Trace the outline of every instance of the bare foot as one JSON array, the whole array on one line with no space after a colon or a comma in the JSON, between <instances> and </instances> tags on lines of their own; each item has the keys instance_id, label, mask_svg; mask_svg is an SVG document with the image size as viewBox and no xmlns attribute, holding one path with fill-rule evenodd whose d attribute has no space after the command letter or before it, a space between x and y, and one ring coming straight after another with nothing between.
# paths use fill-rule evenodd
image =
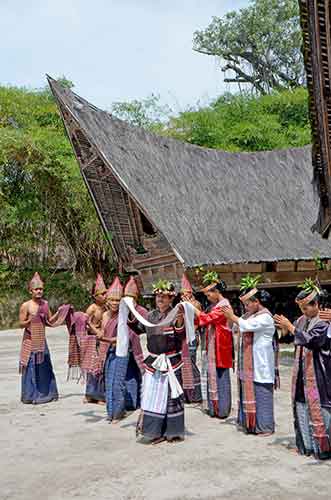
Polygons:
<instances>
[{"instance_id":1,"label":"bare foot","mask_svg":"<svg viewBox=\"0 0 331 500\"><path fill-rule=\"evenodd\" d=\"M161 437L159 438L153 439L151 442L152 445L156 445L167 440L166 439L165 437Z\"/></svg>"},{"instance_id":2,"label":"bare foot","mask_svg":"<svg viewBox=\"0 0 331 500\"><path fill-rule=\"evenodd\" d=\"M274 432L270 432L266 433L258 433L257 436L260 437L269 437L274 434L272 433Z\"/></svg>"},{"instance_id":3,"label":"bare foot","mask_svg":"<svg viewBox=\"0 0 331 500\"><path fill-rule=\"evenodd\" d=\"M286 448L288 449L290 453L297 455L301 455L298 450L297 448L289 447Z\"/></svg>"},{"instance_id":4,"label":"bare foot","mask_svg":"<svg viewBox=\"0 0 331 500\"><path fill-rule=\"evenodd\" d=\"M167 439L167 442L172 444L175 443L176 443L184 441L184 438L180 437L177 437L173 438Z\"/></svg>"},{"instance_id":5,"label":"bare foot","mask_svg":"<svg viewBox=\"0 0 331 500\"><path fill-rule=\"evenodd\" d=\"M95 402L99 405L105 405L106 404L105 401L99 400Z\"/></svg>"}]
</instances>

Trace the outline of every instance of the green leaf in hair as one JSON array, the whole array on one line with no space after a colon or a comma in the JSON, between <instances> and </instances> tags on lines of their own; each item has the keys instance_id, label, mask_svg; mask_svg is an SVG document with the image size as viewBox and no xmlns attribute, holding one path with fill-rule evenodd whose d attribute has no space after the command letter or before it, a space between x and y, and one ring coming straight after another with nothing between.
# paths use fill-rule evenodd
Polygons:
<instances>
[{"instance_id":1,"label":"green leaf in hair","mask_svg":"<svg viewBox=\"0 0 331 500\"><path fill-rule=\"evenodd\" d=\"M217 272L213 271L210 271L204 275L202 281L204 285L209 285L215 283L216 283L219 281L219 277Z\"/></svg>"},{"instance_id":2,"label":"green leaf in hair","mask_svg":"<svg viewBox=\"0 0 331 500\"><path fill-rule=\"evenodd\" d=\"M319 293L320 293L320 289L316 282L310 277L304 280L304 282L299 285L298 284L298 288L302 289L306 292L309 293L315 290Z\"/></svg>"},{"instance_id":3,"label":"green leaf in hair","mask_svg":"<svg viewBox=\"0 0 331 500\"><path fill-rule=\"evenodd\" d=\"M172 287L172 283L169 281L160 279L156 283L152 285L154 290L157 290L170 291Z\"/></svg>"},{"instance_id":4,"label":"green leaf in hair","mask_svg":"<svg viewBox=\"0 0 331 500\"><path fill-rule=\"evenodd\" d=\"M256 288L261 281L262 277L261 275L251 276L253 275L248 274L240 280L240 291L242 291L248 289Z\"/></svg>"}]
</instances>

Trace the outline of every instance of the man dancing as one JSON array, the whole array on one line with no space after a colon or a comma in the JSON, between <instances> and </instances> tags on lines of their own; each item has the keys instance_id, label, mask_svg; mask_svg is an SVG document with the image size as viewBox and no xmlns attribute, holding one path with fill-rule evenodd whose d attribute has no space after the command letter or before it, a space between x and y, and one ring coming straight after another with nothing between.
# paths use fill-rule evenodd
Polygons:
<instances>
[{"instance_id":1,"label":"man dancing","mask_svg":"<svg viewBox=\"0 0 331 500\"><path fill-rule=\"evenodd\" d=\"M99 374L95 373L97 361L97 336L95 339L95 346L94 350L91 354L89 361L90 366L87 368L86 389L84 402L89 403L105 404L105 391L103 373ZM100 330L103 316L106 309L106 298L107 290L101 274L98 274L95 284L92 291L94 302L87 308L86 313L88 316L88 326L91 333L95 335L94 329Z\"/></svg>"},{"instance_id":2,"label":"man dancing","mask_svg":"<svg viewBox=\"0 0 331 500\"><path fill-rule=\"evenodd\" d=\"M137 426L137 435L141 435L154 444L164 441L172 442L184 439L184 399L182 387L182 346L185 339L185 330L183 314L180 310L174 321L167 327L162 326L153 328L140 326L140 331L145 331L147 335L147 347L149 354L144 362L145 366L141 411ZM174 285L168 281L160 280L154 287L156 308L148 314L147 319L150 323L156 324L166 319L172 309L172 302L176 294ZM134 327L133 321L130 328Z\"/></svg>"},{"instance_id":3,"label":"man dancing","mask_svg":"<svg viewBox=\"0 0 331 500\"><path fill-rule=\"evenodd\" d=\"M116 277L110 287L107 293L107 306L109 309L104 313L102 323L101 330L98 335L100 341L99 356L99 371L104 374L105 381L106 399L108 418L110 422L117 423L120 419L124 417L126 410L135 410L140 407L140 400L141 384L143 369L143 355L140 343L140 337L129 328L130 344L130 348L127 356L123 357L116 356L116 348L118 321L118 314L120 301L123 295L123 287L118 277ZM129 281L125 286L124 295L137 299L139 294L138 288L132 276ZM140 313L145 314L145 310L139 306L135 307Z\"/></svg>"},{"instance_id":4,"label":"man dancing","mask_svg":"<svg viewBox=\"0 0 331 500\"><path fill-rule=\"evenodd\" d=\"M20 373L22 374L21 393L21 402L28 404L37 404L46 403L58 399L58 391L45 334L45 330L46 324L50 324L55 322L59 315L59 311L53 315L50 312L47 301L43 299L44 288L44 284L38 273L35 273L28 286L31 299L23 303L20 308L19 319L20 325L24 330L20 358Z\"/></svg>"}]
</instances>

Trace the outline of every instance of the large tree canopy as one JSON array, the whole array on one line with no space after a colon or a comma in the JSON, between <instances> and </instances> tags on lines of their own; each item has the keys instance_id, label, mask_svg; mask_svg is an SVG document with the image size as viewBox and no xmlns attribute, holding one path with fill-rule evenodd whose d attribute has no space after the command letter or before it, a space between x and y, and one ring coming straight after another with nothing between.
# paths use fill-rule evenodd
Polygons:
<instances>
[{"instance_id":1,"label":"large tree canopy","mask_svg":"<svg viewBox=\"0 0 331 500\"><path fill-rule=\"evenodd\" d=\"M263 94L268 93L273 89L277 90L299 86L304 83L305 76L302 52L301 53L302 39L299 18L298 0L251 0L251 4L246 8L230 12L221 18L215 17L206 29L194 33L193 49L200 53L214 56L220 59L221 69L225 74L224 81L241 85L248 84L255 90Z\"/></svg>"},{"instance_id":2,"label":"large tree canopy","mask_svg":"<svg viewBox=\"0 0 331 500\"><path fill-rule=\"evenodd\" d=\"M108 263L108 248L92 203L87 192L69 142L64 132L62 122L56 105L49 91L30 91L23 89L0 87L0 257L13 266L34 266L38 262L51 268L57 251L62 244L69 251L73 269L81 270L97 269Z\"/></svg>"}]
</instances>

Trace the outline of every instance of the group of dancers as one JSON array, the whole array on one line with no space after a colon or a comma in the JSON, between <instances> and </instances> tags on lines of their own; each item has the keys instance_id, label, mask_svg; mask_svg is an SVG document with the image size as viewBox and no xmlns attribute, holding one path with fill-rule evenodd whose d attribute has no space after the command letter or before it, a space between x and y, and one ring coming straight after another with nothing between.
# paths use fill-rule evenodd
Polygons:
<instances>
[{"instance_id":1,"label":"group of dancers","mask_svg":"<svg viewBox=\"0 0 331 500\"><path fill-rule=\"evenodd\" d=\"M34 404L45 403L58 399L58 390L45 335L46 326L67 325L69 336L68 366L70 375L86 381L85 403L105 404L109 421L114 424L126 416L126 412L139 409L137 436L154 444L164 441L172 442L185 439L184 419L185 403L200 403L203 411L213 417L228 419L232 409L230 369L236 369L238 384L238 407L237 426L239 430L259 436L269 436L275 432L274 401L274 390L280 387L278 362L279 352L278 335L293 334L295 350L292 384L292 399L296 445L299 453L322 459L331 458L331 309L320 309L321 292L311 279L295 300L303 315L293 324L283 315L273 315L269 308L271 296L267 291L258 288L256 281L247 277L243 281L240 299L244 313L241 317L236 315L229 301L223 296L227 285L214 272L205 274L202 290L210 306L203 312L201 303L195 298L191 284L184 274L179 295L170 281L161 280L154 285L155 309L150 311L139 305L139 289L132 275L125 285L116 277L108 289L99 273L92 293L94 302L83 312L76 311L68 304L61 306L55 314L50 313L47 301L43 299L44 283L36 272L28 286L32 298L20 307L20 325L24 330L20 359L20 371L22 375L22 402ZM196 356L199 343L201 356L199 370ZM146 342L142 340L141 334L146 334Z\"/></svg>"}]
</instances>

